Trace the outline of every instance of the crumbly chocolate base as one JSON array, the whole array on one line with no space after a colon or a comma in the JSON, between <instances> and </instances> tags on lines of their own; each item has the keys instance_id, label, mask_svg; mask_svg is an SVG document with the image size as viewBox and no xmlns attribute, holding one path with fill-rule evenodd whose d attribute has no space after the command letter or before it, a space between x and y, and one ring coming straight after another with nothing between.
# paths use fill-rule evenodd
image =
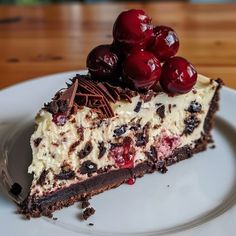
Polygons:
<instances>
[{"instance_id":1,"label":"crumbly chocolate base","mask_svg":"<svg viewBox=\"0 0 236 236\"><path fill-rule=\"evenodd\" d=\"M199 140L196 141L196 146L192 149L187 145L177 149L163 162L154 162L150 160L139 164L134 169L125 169L113 170L106 173L103 173L77 184L72 185L67 188L58 191L46 196L36 199L30 196L19 205L20 209L19 212L29 217L51 216L54 211L71 205L78 201L83 200L91 196L113 188L117 187L131 178L142 177L144 174L156 171L166 172L166 166L169 166L178 162L190 158L195 153L201 152L207 148L207 144L212 140L211 137L210 132L213 126L215 113L219 107L218 103L219 101L219 90L221 86L221 81L217 81L219 85L212 100L208 113L204 122L204 132Z\"/></svg>"}]
</instances>

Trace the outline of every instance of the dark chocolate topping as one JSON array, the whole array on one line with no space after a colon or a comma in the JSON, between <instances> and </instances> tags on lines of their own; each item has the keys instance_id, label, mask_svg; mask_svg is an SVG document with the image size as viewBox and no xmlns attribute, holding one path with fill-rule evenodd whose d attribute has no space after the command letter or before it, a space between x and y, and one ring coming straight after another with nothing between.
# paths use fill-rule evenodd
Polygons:
<instances>
[{"instance_id":1,"label":"dark chocolate topping","mask_svg":"<svg viewBox=\"0 0 236 236\"><path fill-rule=\"evenodd\" d=\"M130 102L132 97L137 95L138 93L127 88L123 88L112 85L106 82L100 82L90 79L89 75L81 75L77 74L73 79L71 79L72 84L67 83L68 87L57 92L55 96L51 102L44 105L45 109L54 115L58 113L63 113L68 116L79 109L77 108L85 106L90 108L97 112L100 118L110 118L115 116L115 115L110 105L110 102L114 103L119 100L123 99Z\"/></svg>"}]
</instances>

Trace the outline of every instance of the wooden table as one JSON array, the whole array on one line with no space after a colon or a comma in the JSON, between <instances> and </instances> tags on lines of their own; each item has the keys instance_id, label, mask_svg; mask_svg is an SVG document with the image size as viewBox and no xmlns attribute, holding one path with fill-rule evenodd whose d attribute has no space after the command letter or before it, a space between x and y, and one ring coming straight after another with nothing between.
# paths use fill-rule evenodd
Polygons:
<instances>
[{"instance_id":1,"label":"wooden table","mask_svg":"<svg viewBox=\"0 0 236 236\"><path fill-rule=\"evenodd\" d=\"M30 6L21 7L17 6L0 6L0 89L10 85L39 76L59 72L73 70L84 69L87 53L95 46L99 44L109 43L113 40L111 34L113 23L119 13L123 10L131 8L142 8L152 17L155 24L169 25L176 30L180 38L180 49L178 54L190 60L197 68L199 72L214 78L220 77L224 79L226 85L236 90L236 4L227 4L213 5L203 4L195 5L184 3L146 3L140 4L128 3L106 4L89 5L77 4L64 5Z\"/></svg>"}]
</instances>

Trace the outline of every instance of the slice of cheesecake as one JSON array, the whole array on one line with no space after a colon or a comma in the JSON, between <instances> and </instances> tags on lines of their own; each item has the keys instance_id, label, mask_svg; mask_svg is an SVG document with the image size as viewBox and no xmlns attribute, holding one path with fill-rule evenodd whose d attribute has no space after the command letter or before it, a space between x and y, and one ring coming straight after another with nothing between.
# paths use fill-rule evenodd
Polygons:
<instances>
[{"instance_id":1,"label":"slice of cheesecake","mask_svg":"<svg viewBox=\"0 0 236 236\"><path fill-rule=\"evenodd\" d=\"M21 204L21 213L31 217L48 216L54 211L70 205L87 197L118 186L132 178L140 177L147 173L151 173L157 170L163 173L167 171L167 166L188 158L195 153L205 150L211 137L210 132L212 128L214 115L218 107L220 82L198 75L197 82L190 92L181 95L171 96L161 90L157 91L150 90L144 94L126 88L116 87L104 82L95 82L86 76L77 75L68 86L68 88L57 92L53 100L42 108L36 117L36 128L31 138L31 144L33 155L32 163L29 168L29 173L33 173L33 180L29 195Z\"/></svg>"}]
</instances>

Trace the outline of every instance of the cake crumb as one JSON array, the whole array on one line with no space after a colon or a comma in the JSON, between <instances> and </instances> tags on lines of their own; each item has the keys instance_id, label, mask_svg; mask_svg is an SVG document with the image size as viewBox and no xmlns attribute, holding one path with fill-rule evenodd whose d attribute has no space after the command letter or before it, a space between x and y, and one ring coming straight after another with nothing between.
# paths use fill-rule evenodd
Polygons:
<instances>
[{"instance_id":1,"label":"cake crumb","mask_svg":"<svg viewBox=\"0 0 236 236\"><path fill-rule=\"evenodd\" d=\"M20 184L16 183L14 183L11 187L9 191L10 193L16 196L17 196L22 192L22 188Z\"/></svg>"},{"instance_id":2,"label":"cake crumb","mask_svg":"<svg viewBox=\"0 0 236 236\"><path fill-rule=\"evenodd\" d=\"M59 219L56 217L51 218L55 221Z\"/></svg>"},{"instance_id":3,"label":"cake crumb","mask_svg":"<svg viewBox=\"0 0 236 236\"><path fill-rule=\"evenodd\" d=\"M82 218L84 220L86 220L95 213L95 209L93 207L89 207L85 209L83 213Z\"/></svg>"},{"instance_id":4,"label":"cake crumb","mask_svg":"<svg viewBox=\"0 0 236 236\"><path fill-rule=\"evenodd\" d=\"M91 204L87 201L89 200L84 200L86 201L83 201L81 205L82 209L88 208L87 207Z\"/></svg>"},{"instance_id":5,"label":"cake crumb","mask_svg":"<svg viewBox=\"0 0 236 236\"><path fill-rule=\"evenodd\" d=\"M87 224L90 226L94 226L94 224L92 223Z\"/></svg>"},{"instance_id":6,"label":"cake crumb","mask_svg":"<svg viewBox=\"0 0 236 236\"><path fill-rule=\"evenodd\" d=\"M168 187L170 187L169 183L167 186Z\"/></svg>"},{"instance_id":7,"label":"cake crumb","mask_svg":"<svg viewBox=\"0 0 236 236\"><path fill-rule=\"evenodd\" d=\"M217 147L213 144L214 145L209 146L210 149L213 149Z\"/></svg>"}]
</instances>

